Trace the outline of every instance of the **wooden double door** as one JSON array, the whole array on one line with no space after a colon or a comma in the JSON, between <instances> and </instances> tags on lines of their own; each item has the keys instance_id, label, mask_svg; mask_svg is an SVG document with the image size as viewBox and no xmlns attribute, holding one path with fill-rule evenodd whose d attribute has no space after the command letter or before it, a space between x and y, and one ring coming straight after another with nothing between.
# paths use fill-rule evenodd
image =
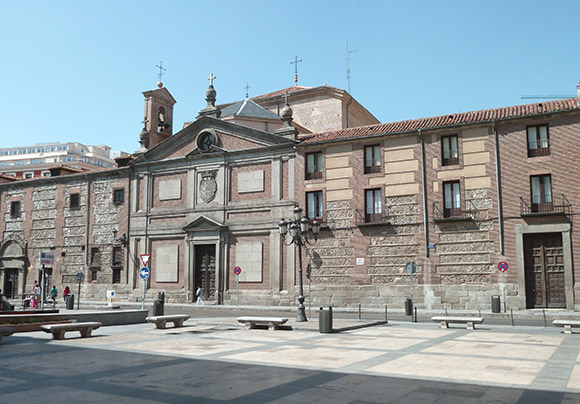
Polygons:
<instances>
[{"instance_id":1,"label":"wooden double door","mask_svg":"<svg viewBox=\"0 0 580 404\"><path fill-rule=\"evenodd\" d=\"M198 285L204 289L205 298L212 301L215 297L216 291L216 256L215 245L197 245L195 248L195 255L194 290L197 290Z\"/></svg>"},{"instance_id":2,"label":"wooden double door","mask_svg":"<svg viewBox=\"0 0 580 404\"><path fill-rule=\"evenodd\" d=\"M541 234L530 234L524 235L524 250L525 270L526 296L527 308L566 308L565 287L564 254L561 233L543 233Z\"/></svg>"}]
</instances>

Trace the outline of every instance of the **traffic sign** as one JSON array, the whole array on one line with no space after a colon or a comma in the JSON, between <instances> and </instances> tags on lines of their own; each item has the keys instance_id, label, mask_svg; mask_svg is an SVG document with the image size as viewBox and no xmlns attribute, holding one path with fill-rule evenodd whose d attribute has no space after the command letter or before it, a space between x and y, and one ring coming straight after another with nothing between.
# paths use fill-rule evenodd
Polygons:
<instances>
[{"instance_id":1,"label":"traffic sign","mask_svg":"<svg viewBox=\"0 0 580 404\"><path fill-rule=\"evenodd\" d=\"M234 269L234 273L237 275L240 275L241 271L241 268L238 266L237 265Z\"/></svg>"},{"instance_id":2,"label":"traffic sign","mask_svg":"<svg viewBox=\"0 0 580 404\"><path fill-rule=\"evenodd\" d=\"M84 273L80 272L76 274L76 279L78 283L83 282L84 278Z\"/></svg>"},{"instance_id":3,"label":"traffic sign","mask_svg":"<svg viewBox=\"0 0 580 404\"><path fill-rule=\"evenodd\" d=\"M40 252L39 255L40 264L43 265L54 265L54 253L50 252Z\"/></svg>"},{"instance_id":4,"label":"traffic sign","mask_svg":"<svg viewBox=\"0 0 580 404\"><path fill-rule=\"evenodd\" d=\"M412 274L417 272L417 264L414 262L411 262L407 263L405 268L407 273Z\"/></svg>"},{"instance_id":5,"label":"traffic sign","mask_svg":"<svg viewBox=\"0 0 580 404\"><path fill-rule=\"evenodd\" d=\"M139 272L139 275L141 279L145 280L150 277L150 272L149 268L145 267L142 267Z\"/></svg>"},{"instance_id":6,"label":"traffic sign","mask_svg":"<svg viewBox=\"0 0 580 404\"><path fill-rule=\"evenodd\" d=\"M504 261L502 261L498 263L498 270L502 272L503 272L507 271L508 267L508 263Z\"/></svg>"},{"instance_id":7,"label":"traffic sign","mask_svg":"<svg viewBox=\"0 0 580 404\"><path fill-rule=\"evenodd\" d=\"M147 266L149 261L151 257L151 254L141 254L140 257L142 262L145 267Z\"/></svg>"}]
</instances>

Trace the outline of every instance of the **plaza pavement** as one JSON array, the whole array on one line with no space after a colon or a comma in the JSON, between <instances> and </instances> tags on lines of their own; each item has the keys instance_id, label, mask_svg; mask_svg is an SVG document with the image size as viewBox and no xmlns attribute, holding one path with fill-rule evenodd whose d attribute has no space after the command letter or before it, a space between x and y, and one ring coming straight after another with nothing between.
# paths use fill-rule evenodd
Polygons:
<instances>
[{"instance_id":1,"label":"plaza pavement","mask_svg":"<svg viewBox=\"0 0 580 404\"><path fill-rule=\"evenodd\" d=\"M414 323L397 321L381 324L350 319L335 319L334 328L343 329L376 324L372 326L330 334L319 334L317 319L301 324L290 318L289 324L294 330L247 330L227 315L220 317L208 315L189 319L183 328L156 329L150 324L102 327L93 332L94 338L79 339L78 333L68 333L65 341L53 341L47 333L20 333L6 338L0 348L0 403L10 403L53 400L80 402L207 403L239 402L244 403L303 403L316 402L366 404L375 403L580 403L580 335L565 335L561 328L494 325L483 324L475 330L466 330L464 325L442 330L437 323Z\"/></svg>"}]
</instances>

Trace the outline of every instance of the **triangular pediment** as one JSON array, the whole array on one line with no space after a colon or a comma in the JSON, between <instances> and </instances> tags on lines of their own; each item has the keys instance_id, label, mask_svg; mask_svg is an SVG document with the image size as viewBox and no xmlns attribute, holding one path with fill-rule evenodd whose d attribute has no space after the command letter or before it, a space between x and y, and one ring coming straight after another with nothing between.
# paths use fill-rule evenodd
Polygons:
<instances>
[{"instance_id":1,"label":"triangular pediment","mask_svg":"<svg viewBox=\"0 0 580 404\"><path fill-rule=\"evenodd\" d=\"M178 159L202 154L221 153L235 153L264 148L279 147L283 146L292 147L296 142L278 135L255 129L207 116L203 116L180 131L136 158L133 163L147 162ZM205 133L211 133L216 142L206 150L200 150L199 146L200 136Z\"/></svg>"},{"instance_id":2,"label":"triangular pediment","mask_svg":"<svg viewBox=\"0 0 580 404\"><path fill-rule=\"evenodd\" d=\"M224 228L228 226L202 215L200 215L195 219L188 224L183 228L185 232L201 231L214 230L219 230Z\"/></svg>"}]
</instances>

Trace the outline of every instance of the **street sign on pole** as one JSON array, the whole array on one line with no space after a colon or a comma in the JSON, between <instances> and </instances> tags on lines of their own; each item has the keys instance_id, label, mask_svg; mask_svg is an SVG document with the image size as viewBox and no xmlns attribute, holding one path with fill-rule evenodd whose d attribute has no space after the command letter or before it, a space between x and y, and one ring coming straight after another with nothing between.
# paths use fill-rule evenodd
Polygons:
<instances>
[{"instance_id":1,"label":"street sign on pole","mask_svg":"<svg viewBox=\"0 0 580 404\"><path fill-rule=\"evenodd\" d=\"M142 280L143 278L143 288L142 305L141 309L143 310L144 308L145 294L146 282L147 278L149 278L150 274L150 270L146 267L142 267L139 272L139 275Z\"/></svg>"},{"instance_id":2,"label":"street sign on pole","mask_svg":"<svg viewBox=\"0 0 580 404\"><path fill-rule=\"evenodd\" d=\"M502 281L503 297L504 309L504 313L507 313L506 298L506 292L505 277L505 273L508 269L508 264L506 261L502 261L498 263L498 270L502 272Z\"/></svg>"},{"instance_id":3,"label":"street sign on pole","mask_svg":"<svg viewBox=\"0 0 580 404\"><path fill-rule=\"evenodd\" d=\"M239 308L239 276L241 273L241 267L237 266L234 268L234 272L236 276L237 295L237 305Z\"/></svg>"},{"instance_id":4,"label":"street sign on pole","mask_svg":"<svg viewBox=\"0 0 580 404\"><path fill-rule=\"evenodd\" d=\"M149 260L150 262L151 254L141 254L140 257L144 267L148 266Z\"/></svg>"},{"instance_id":5,"label":"street sign on pole","mask_svg":"<svg viewBox=\"0 0 580 404\"><path fill-rule=\"evenodd\" d=\"M50 252L40 252L39 255L39 260L41 265L54 265L54 253Z\"/></svg>"}]
</instances>

